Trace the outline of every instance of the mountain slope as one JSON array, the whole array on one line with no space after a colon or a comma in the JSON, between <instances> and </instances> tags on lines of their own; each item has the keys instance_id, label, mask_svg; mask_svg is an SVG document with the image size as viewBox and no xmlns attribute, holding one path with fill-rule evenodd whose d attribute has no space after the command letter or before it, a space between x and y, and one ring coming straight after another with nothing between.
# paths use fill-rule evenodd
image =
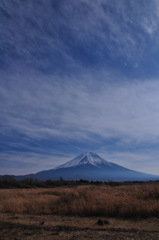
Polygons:
<instances>
[{"instance_id":1,"label":"mountain slope","mask_svg":"<svg viewBox=\"0 0 159 240\"><path fill-rule=\"evenodd\" d=\"M82 154L70 161L56 168L49 170L39 172L35 174L33 174L22 176L17 176L17 179L22 179L28 177L37 178L35 179L44 180L50 179L53 180L61 179L59 178L61 177L66 180L79 180L81 179L97 181L136 181L159 180L159 176L152 175L135 171L128 169L114 163L110 162L107 161L103 159L96 154L91 152L87 152Z\"/></svg>"}]
</instances>

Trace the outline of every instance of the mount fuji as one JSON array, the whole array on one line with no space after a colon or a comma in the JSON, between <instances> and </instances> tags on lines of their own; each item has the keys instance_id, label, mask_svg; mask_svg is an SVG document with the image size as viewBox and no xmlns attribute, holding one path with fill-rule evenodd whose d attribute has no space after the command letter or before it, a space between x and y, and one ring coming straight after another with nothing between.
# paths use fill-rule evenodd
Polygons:
<instances>
[{"instance_id":1,"label":"mount fuji","mask_svg":"<svg viewBox=\"0 0 159 240\"><path fill-rule=\"evenodd\" d=\"M159 176L157 176L140 172L132 170L126 168L111 162L106 161L95 153L91 152L87 152L82 154L70 161L53 169L49 170L41 171L35 174L33 174L22 176L18 176L15 178L20 179L29 178L27 177L35 178L41 180L46 180L48 179L53 180L57 180L61 178L61 177L65 180L80 180L80 179L92 181L142 181L155 180L159 180Z\"/></svg>"}]
</instances>

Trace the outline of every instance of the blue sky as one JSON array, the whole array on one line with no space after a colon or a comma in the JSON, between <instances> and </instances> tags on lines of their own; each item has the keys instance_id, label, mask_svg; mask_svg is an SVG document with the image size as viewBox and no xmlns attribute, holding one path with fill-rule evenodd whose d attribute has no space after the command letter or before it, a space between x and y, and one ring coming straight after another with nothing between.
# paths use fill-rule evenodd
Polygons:
<instances>
[{"instance_id":1,"label":"blue sky","mask_svg":"<svg viewBox=\"0 0 159 240\"><path fill-rule=\"evenodd\" d=\"M95 152L107 160L132 169L155 174L159 174L159 31L159 0L101 0L95 1L87 0L69 1L57 0L29 0L25 1L19 0L1 0L0 5L0 174L23 174L37 172L41 170L53 168L75 157L83 152L90 151Z\"/></svg>"}]
</instances>

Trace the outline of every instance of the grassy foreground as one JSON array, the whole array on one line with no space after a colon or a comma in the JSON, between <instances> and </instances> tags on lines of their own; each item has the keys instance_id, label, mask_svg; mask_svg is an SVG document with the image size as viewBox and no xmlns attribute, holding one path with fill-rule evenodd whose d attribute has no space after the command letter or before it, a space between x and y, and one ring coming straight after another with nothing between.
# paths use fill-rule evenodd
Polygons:
<instances>
[{"instance_id":1,"label":"grassy foreground","mask_svg":"<svg viewBox=\"0 0 159 240\"><path fill-rule=\"evenodd\" d=\"M93 216L116 217L126 218L145 217L159 217L159 183L147 183L143 184L120 186L114 186L114 187L102 185L103 186L97 186L91 185L71 187L66 186L53 188L17 189L0 189L0 213L29 214L33 214L37 215L44 214L48 214L80 216Z\"/></svg>"}]
</instances>

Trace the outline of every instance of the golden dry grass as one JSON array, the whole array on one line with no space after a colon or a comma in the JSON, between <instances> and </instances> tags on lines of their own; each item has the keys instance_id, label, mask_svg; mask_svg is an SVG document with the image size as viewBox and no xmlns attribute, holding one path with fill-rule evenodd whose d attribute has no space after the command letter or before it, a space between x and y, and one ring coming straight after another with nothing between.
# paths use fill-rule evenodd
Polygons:
<instances>
[{"instance_id":1,"label":"golden dry grass","mask_svg":"<svg viewBox=\"0 0 159 240\"><path fill-rule=\"evenodd\" d=\"M7 213L45 214L69 215L88 216L95 216L118 217L146 217L159 216L159 183L150 183L146 184L125 186L110 187L112 186L94 186L86 185L88 186L68 187L60 187L49 189L44 188L36 189L10 189L0 190L0 212Z\"/></svg>"}]
</instances>

